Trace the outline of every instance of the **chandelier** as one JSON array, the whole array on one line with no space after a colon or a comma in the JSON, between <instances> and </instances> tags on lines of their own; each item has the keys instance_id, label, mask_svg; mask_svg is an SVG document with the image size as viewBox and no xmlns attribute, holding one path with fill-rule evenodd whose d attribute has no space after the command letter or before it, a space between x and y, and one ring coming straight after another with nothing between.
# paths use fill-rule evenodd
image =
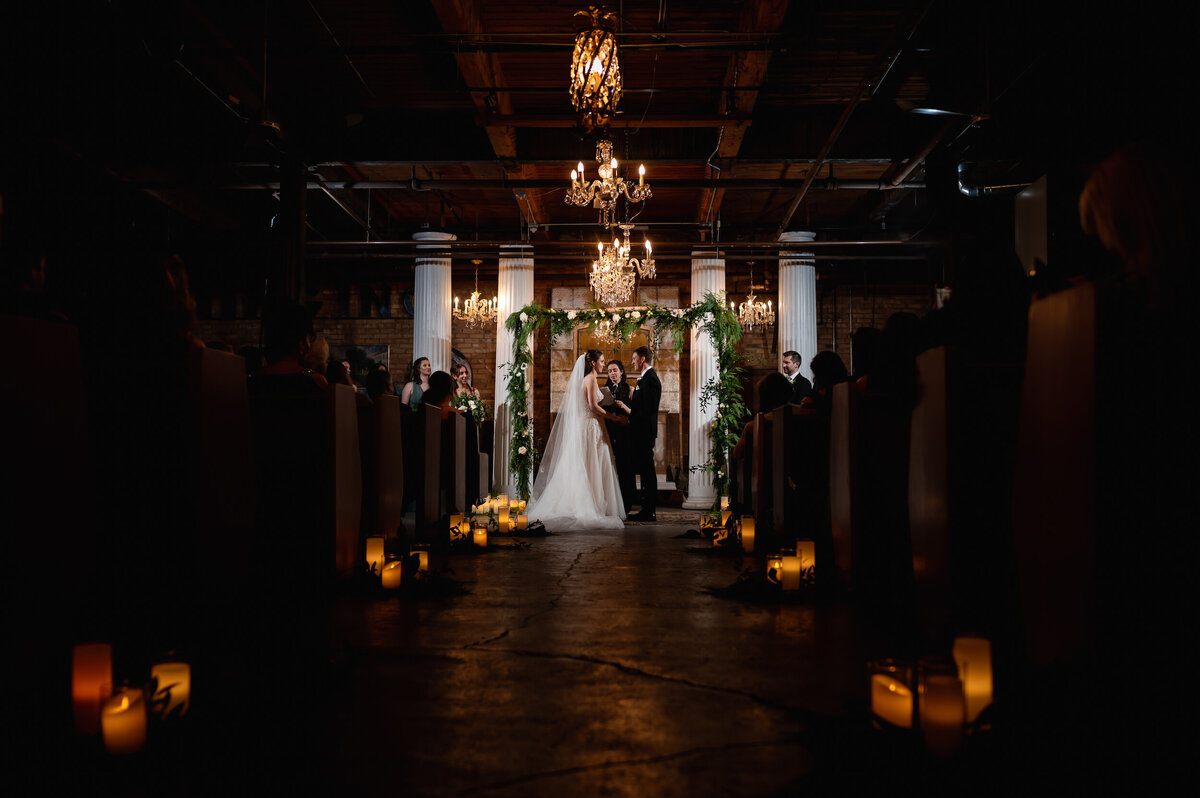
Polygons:
<instances>
[{"instance_id":1,"label":"chandelier","mask_svg":"<svg viewBox=\"0 0 1200 798\"><path fill-rule=\"evenodd\" d=\"M484 299L478 290L478 266L481 261L472 261L476 265L475 276L475 288L470 297L463 304L462 310L459 309L459 297L455 297L454 301L453 318L465 321L468 329L490 325L496 321L498 314L497 302L494 296L490 301Z\"/></svg>"},{"instance_id":2,"label":"chandelier","mask_svg":"<svg viewBox=\"0 0 1200 798\"><path fill-rule=\"evenodd\" d=\"M574 16L578 28L571 65L570 93L573 106L579 114L579 123L584 133L607 128L621 95L622 84L615 32L618 17L613 13L603 13L593 5L586 11L578 11Z\"/></svg>"},{"instance_id":3,"label":"chandelier","mask_svg":"<svg viewBox=\"0 0 1200 798\"><path fill-rule=\"evenodd\" d=\"M775 315L769 299L765 304L757 300L754 293L753 274L753 261L750 261L750 286L746 301L741 304L740 308L735 308L735 303L731 301L731 311L735 311L740 325L747 330L752 330L756 325L765 329L773 326L775 322Z\"/></svg>"},{"instance_id":4,"label":"chandelier","mask_svg":"<svg viewBox=\"0 0 1200 798\"><path fill-rule=\"evenodd\" d=\"M594 341L603 344L611 345L615 348L624 341L618 327L608 320L604 320L591 329L591 335Z\"/></svg>"},{"instance_id":5,"label":"chandelier","mask_svg":"<svg viewBox=\"0 0 1200 798\"><path fill-rule=\"evenodd\" d=\"M616 205L622 195L630 203L640 203L653 196L651 189L645 182L645 165L639 165L637 185L618 176L618 161L612 157L612 142L603 138L597 142L595 157L598 164L599 177L589 182L585 177L583 163L579 162L576 170L571 170L571 184L564 201L568 204L584 207L590 204L601 212L600 224L606 228L617 226Z\"/></svg>"},{"instance_id":6,"label":"chandelier","mask_svg":"<svg viewBox=\"0 0 1200 798\"><path fill-rule=\"evenodd\" d=\"M597 301L606 306L615 306L624 303L631 297L637 278L653 279L655 275L655 263L650 242L645 240L645 258L630 258L631 248L628 234L633 224L623 223L621 227L624 237L623 242L614 239L610 246L598 241L598 258L593 262L589 280Z\"/></svg>"}]
</instances>

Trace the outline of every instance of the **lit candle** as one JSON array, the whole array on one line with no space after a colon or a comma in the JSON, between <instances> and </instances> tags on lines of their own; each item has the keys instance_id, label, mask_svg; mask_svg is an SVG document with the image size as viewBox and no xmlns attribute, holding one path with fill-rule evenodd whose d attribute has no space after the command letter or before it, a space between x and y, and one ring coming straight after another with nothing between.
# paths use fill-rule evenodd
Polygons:
<instances>
[{"instance_id":1,"label":"lit candle","mask_svg":"<svg viewBox=\"0 0 1200 798\"><path fill-rule=\"evenodd\" d=\"M782 572L782 556L777 554L767 558L766 566L767 580L775 584L780 584Z\"/></svg>"},{"instance_id":2,"label":"lit candle","mask_svg":"<svg viewBox=\"0 0 1200 798\"><path fill-rule=\"evenodd\" d=\"M423 572L427 572L429 568L429 551L428 544L413 544L410 548L410 556L415 554L418 558L418 571Z\"/></svg>"},{"instance_id":3,"label":"lit candle","mask_svg":"<svg viewBox=\"0 0 1200 798\"><path fill-rule=\"evenodd\" d=\"M584 166L582 162L579 162L577 167L580 181L583 182L584 180Z\"/></svg>"},{"instance_id":4,"label":"lit candle","mask_svg":"<svg viewBox=\"0 0 1200 798\"><path fill-rule=\"evenodd\" d=\"M504 531L508 529L509 519L509 508L506 503L504 506L500 507L498 523L500 531Z\"/></svg>"},{"instance_id":5,"label":"lit candle","mask_svg":"<svg viewBox=\"0 0 1200 798\"><path fill-rule=\"evenodd\" d=\"M517 516L516 523L516 528L522 530L528 529L528 520L526 515L523 512Z\"/></svg>"},{"instance_id":6,"label":"lit candle","mask_svg":"<svg viewBox=\"0 0 1200 798\"><path fill-rule=\"evenodd\" d=\"M104 704L101 714L101 727L105 746L110 754L128 754L137 752L144 747L146 740L147 717L145 700L141 689L122 688Z\"/></svg>"},{"instance_id":7,"label":"lit candle","mask_svg":"<svg viewBox=\"0 0 1200 798\"><path fill-rule=\"evenodd\" d=\"M644 165L639 165L638 174L639 172L639 186L643 185L644 181L645 168Z\"/></svg>"},{"instance_id":8,"label":"lit candle","mask_svg":"<svg viewBox=\"0 0 1200 798\"><path fill-rule=\"evenodd\" d=\"M728 523L732 516L732 512L727 508L723 508L721 513L720 524L723 527L727 526Z\"/></svg>"},{"instance_id":9,"label":"lit candle","mask_svg":"<svg viewBox=\"0 0 1200 798\"><path fill-rule=\"evenodd\" d=\"M571 170L570 176L573 186L577 181L578 175L576 170Z\"/></svg>"},{"instance_id":10,"label":"lit candle","mask_svg":"<svg viewBox=\"0 0 1200 798\"><path fill-rule=\"evenodd\" d=\"M111 645L103 643L89 643L75 646L73 650L72 675L72 694L76 729L79 733L92 735L100 732L100 716L101 706L111 693L113 677Z\"/></svg>"},{"instance_id":11,"label":"lit candle","mask_svg":"<svg viewBox=\"0 0 1200 798\"><path fill-rule=\"evenodd\" d=\"M166 718L174 716L182 717L190 707L190 665L185 662L162 662L152 665L150 673L155 682L155 704L162 704L161 717Z\"/></svg>"},{"instance_id":12,"label":"lit candle","mask_svg":"<svg viewBox=\"0 0 1200 798\"><path fill-rule=\"evenodd\" d=\"M389 590L395 590L400 588L402 583L403 571L402 562L398 560L393 560L385 564L382 571L381 576L382 588Z\"/></svg>"},{"instance_id":13,"label":"lit candle","mask_svg":"<svg viewBox=\"0 0 1200 798\"><path fill-rule=\"evenodd\" d=\"M901 681L893 676L885 673L874 673L871 679L871 708L874 715L894 726L911 729L913 713L913 695L911 689Z\"/></svg>"},{"instance_id":14,"label":"lit candle","mask_svg":"<svg viewBox=\"0 0 1200 798\"><path fill-rule=\"evenodd\" d=\"M455 307L455 311L458 311L459 299L456 295L454 301Z\"/></svg>"},{"instance_id":15,"label":"lit candle","mask_svg":"<svg viewBox=\"0 0 1200 798\"><path fill-rule=\"evenodd\" d=\"M792 555L782 555L781 572L781 586L784 591L795 591L800 589L801 576L800 557Z\"/></svg>"},{"instance_id":16,"label":"lit candle","mask_svg":"<svg viewBox=\"0 0 1200 798\"><path fill-rule=\"evenodd\" d=\"M741 520L740 530L741 534L741 542L743 550L748 553L752 553L754 549L755 529L755 521L753 516L743 516Z\"/></svg>"},{"instance_id":17,"label":"lit candle","mask_svg":"<svg viewBox=\"0 0 1200 798\"><path fill-rule=\"evenodd\" d=\"M799 566L801 570L806 570L815 567L815 542L811 540L796 540L796 553L799 559Z\"/></svg>"},{"instance_id":18,"label":"lit candle","mask_svg":"<svg viewBox=\"0 0 1200 798\"><path fill-rule=\"evenodd\" d=\"M947 757L957 752L961 744L964 719L964 708L962 683L956 676L948 672L927 672L923 668L919 688L919 718L927 750L935 756Z\"/></svg>"},{"instance_id":19,"label":"lit candle","mask_svg":"<svg viewBox=\"0 0 1200 798\"><path fill-rule=\"evenodd\" d=\"M487 535L487 528L482 526L477 526L474 530L473 537L475 546L486 549L488 536Z\"/></svg>"},{"instance_id":20,"label":"lit candle","mask_svg":"<svg viewBox=\"0 0 1200 798\"><path fill-rule=\"evenodd\" d=\"M616 159L612 159L610 164L611 174L615 176L618 168L618 163Z\"/></svg>"},{"instance_id":21,"label":"lit candle","mask_svg":"<svg viewBox=\"0 0 1200 798\"><path fill-rule=\"evenodd\" d=\"M984 638L972 637L957 637L954 642L952 652L963 687L965 701L966 723L973 723L979 715L993 700L993 680L990 641Z\"/></svg>"},{"instance_id":22,"label":"lit candle","mask_svg":"<svg viewBox=\"0 0 1200 798\"><path fill-rule=\"evenodd\" d=\"M728 509L730 501L728 496L720 496L720 509L724 510Z\"/></svg>"},{"instance_id":23,"label":"lit candle","mask_svg":"<svg viewBox=\"0 0 1200 798\"><path fill-rule=\"evenodd\" d=\"M372 573L379 573L382 568L384 560L384 537L380 536L368 536L366 539L366 561Z\"/></svg>"}]
</instances>

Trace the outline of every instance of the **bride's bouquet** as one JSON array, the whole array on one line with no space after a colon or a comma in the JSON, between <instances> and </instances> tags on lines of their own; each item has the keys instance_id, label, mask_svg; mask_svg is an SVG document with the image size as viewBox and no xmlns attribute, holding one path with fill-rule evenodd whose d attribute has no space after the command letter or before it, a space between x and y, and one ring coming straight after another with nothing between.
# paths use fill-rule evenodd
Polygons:
<instances>
[{"instance_id":1,"label":"bride's bouquet","mask_svg":"<svg viewBox=\"0 0 1200 798\"><path fill-rule=\"evenodd\" d=\"M473 394L463 394L454 396L451 402L452 406L461 411L473 420L477 426L489 419L490 415L487 405L477 396Z\"/></svg>"}]
</instances>

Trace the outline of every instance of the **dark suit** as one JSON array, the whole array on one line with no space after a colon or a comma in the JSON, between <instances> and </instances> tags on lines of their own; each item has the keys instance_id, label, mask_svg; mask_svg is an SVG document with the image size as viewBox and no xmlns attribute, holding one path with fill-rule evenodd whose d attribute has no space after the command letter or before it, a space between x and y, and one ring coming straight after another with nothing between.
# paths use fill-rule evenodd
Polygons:
<instances>
[{"instance_id":1,"label":"dark suit","mask_svg":"<svg viewBox=\"0 0 1200 798\"><path fill-rule=\"evenodd\" d=\"M633 392L630 404L629 451L633 472L640 476L642 483L642 513L655 513L657 500L657 479L654 466L654 446L657 434L658 413L661 395L661 383L651 367L646 367Z\"/></svg>"},{"instance_id":2,"label":"dark suit","mask_svg":"<svg viewBox=\"0 0 1200 798\"><path fill-rule=\"evenodd\" d=\"M794 379L791 382L793 390L791 398L787 401L791 404L799 404L801 400L812 392L812 385L809 380L797 372Z\"/></svg>"},{"instance_id":3,"label":"dark suit","mask_svg":"<svg viewBox=\"0 0 1200 798\"><path fill-rule=\"evenodd\" d=\"M629 425L606 420L605 422L615 460L618 482L622 495L625 510L628 514L635 492L634 473L628 452L629 440ZM614 383L610 380L602 387L607 387L615 399L630 405L632 390L626 381ZM615 415L626 416L626 412L614 404L604 409Z\"/></svg>"}]
</instances>

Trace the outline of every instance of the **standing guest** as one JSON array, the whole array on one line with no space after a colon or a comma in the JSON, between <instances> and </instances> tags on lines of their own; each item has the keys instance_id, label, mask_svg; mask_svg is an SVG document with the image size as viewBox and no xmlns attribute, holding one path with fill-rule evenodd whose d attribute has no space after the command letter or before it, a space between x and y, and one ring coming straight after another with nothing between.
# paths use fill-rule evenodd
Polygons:
<instances>
[{"instance_id":1,"label":"standing guest","mask_svg":"<svg viewBox=\"0 0 1200 798\"><path fill-rule=\"evenodd\" d=\"M792 392L788 402L792 404L799 404L803 398L811 393L813 387L809 380L800 374L801 358L797 352L790 350L784 353L782 360L782 372L791 386Z\"/></svg>"},{"instance_id":2,"label":"standing guest","mask_svg":"<svg viewBox=\"0 0 1200 798\"><path fill-rule=\"evenodd\" d=\"M642 500L640 512L627 518L632 521L656 521L657 481L654 464L654 447L657 434L658 413L661 395L661 384L651 365L653 355L647 346L637 347L631 357L631 365L640 373L629 404L621 403L617 405L628 414L630 419L628 460L635 474L640 477L642 486Z\"/></svg>"},{"instance_id":3,"label":"standing guest","mask_svg":"<svg viewBox=\"0 0 1200 798\"><path fill-rule=\"evenodd\" d=\"M476 399L480 399L480 392L471 385L469 372L465 364L459 363L452 366L451 375L454 382L454 397L466 396Z\"/></svg>"},{"instance_id":4,"label":"standing guest","mask_svg":"<svg viewBox=\"0 0 1200 798\"><path fill-rule=\"evenodd\" d=\"M429 358L421 357L413 362L410 373L410 380L404 387L401 394L401 401L415 411L421 403L424 392L429 389L432 370Z\"/></svg>"},{"instance_id":5,"label":"standing guest","mask_svg":"<svg viewBox=\"0 0 1200 798\"><path fill-rule=\"evenodd\" d=\"M623 499L625 514L629 515L635 488L634 476L627 453L629 445L628 413L622 409L622 405L627 406L631 399L631 391L626 380L626 372L623 363L617 359L608 362L607 369L608 379L603 387L608 389L615 403L609 411L625 418L624 422L605 421L616 466L618 482Z\"/></svg>"}]
</instances>

